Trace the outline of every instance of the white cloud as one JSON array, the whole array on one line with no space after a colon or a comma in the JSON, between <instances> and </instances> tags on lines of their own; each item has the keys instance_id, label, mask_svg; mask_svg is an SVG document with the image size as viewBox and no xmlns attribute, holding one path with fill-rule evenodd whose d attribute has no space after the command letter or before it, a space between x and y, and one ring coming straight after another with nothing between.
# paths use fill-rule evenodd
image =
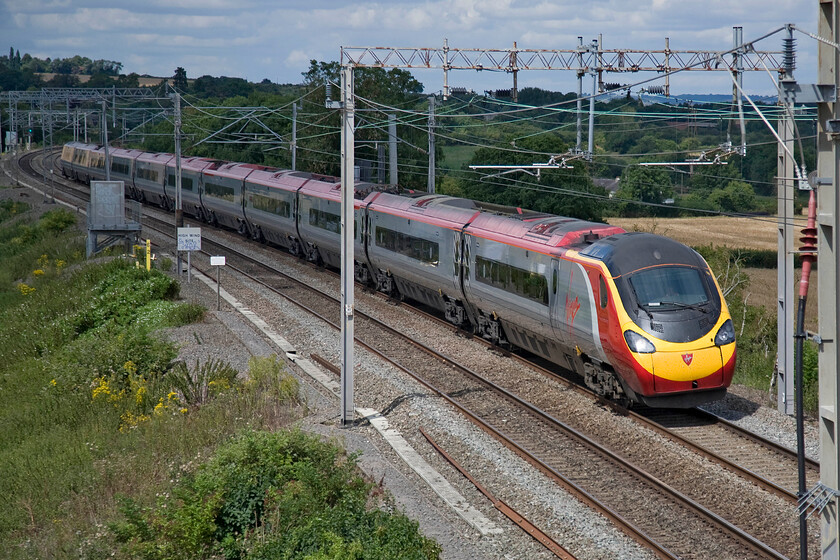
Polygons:
<instances>
[{"instance_id":1,"label":"white cloud","mask_svg":"<svg viewBox=\"0 0 840 560\"><path fill-rule=\"evenodd\" d=\"M338 60L340 46L441 47L445 37L453 48L509 48L515 40L520 48L545 49L575 49L578 35L588 42L602 33L605 48L664 49L665 37L670 37L672 49L727 50L732 44L732 25L743 25L747 41L791 20L815 32L817 8L811 0L743 0L737 4L726 0L708 0L703 6L671 0L592 0L585 2L566 0L357 0L354 4L332 0L157 0L130 2L126 0L5 0L0 9L0 36L20 51L53 58L80 55L122 61L127 72L170 74L175 66L184 66L190 74L269 76L274 80L299 82L311 59ZM488 87L509 87L507 75L458 73L459 82L487 83ZM568 90L575 75L557 72L550 78L534 76L533 80L546 80ZM813 41L799 35L800 61L815 60ZM417 75L437 89L442 81L441 73L428 71ZM779 50L782 36L777 35L757 45L762 50ZM519 73L520 87L529 84L529 72ZM702 77L676 78L692 84L704 82Z\"/></svg>"}]
</instances>

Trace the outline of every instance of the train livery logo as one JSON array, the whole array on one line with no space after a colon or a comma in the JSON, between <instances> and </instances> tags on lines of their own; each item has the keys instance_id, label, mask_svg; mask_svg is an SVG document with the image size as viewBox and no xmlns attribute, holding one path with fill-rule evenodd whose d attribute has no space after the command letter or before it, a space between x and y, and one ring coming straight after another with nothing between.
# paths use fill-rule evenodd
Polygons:
<instances>
[{"instance_id":1,"label":"train livery logo","mask_svg":"<svg viewBox=\"0 0 840 560\"><path fill-rule=\"evenodd\" d=\"M682 359L687 366L691 366L690 365L693 359L693 353L689 353L685 354L682 354Z\"/></svg>"},{"instance_id":2,"label":"train livery logo","mask_svg":"<svg viewBox=\"0 0 840 560\"><path fill-rule=\"evenodd\" d=\"M571 326L574 322L575 317L581 307L581 304L577 296L573 301L569 299L569 297L567 294L566 301L566 323Z\"/></svg>"}]
</instances>

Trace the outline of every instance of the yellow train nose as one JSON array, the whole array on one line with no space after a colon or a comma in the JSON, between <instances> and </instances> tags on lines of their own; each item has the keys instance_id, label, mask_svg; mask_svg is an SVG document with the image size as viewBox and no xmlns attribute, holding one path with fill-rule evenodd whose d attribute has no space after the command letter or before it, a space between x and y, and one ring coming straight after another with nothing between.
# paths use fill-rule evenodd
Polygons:
<instances>
[{"instance_id":1,"label":"yellow train nose","mask_svg":"<svg viewBox=\"0 0 840 560\"><path fill-rule=\"evenodd\" d=\"M718 382L722 381L723 369L724 362L720 347L712 346L710 347L691 350L670 351L660 351L653 354L653 364L654 386L658 389L657 382L662 383L691 381L707 377L714 374L720 376ZM716 381L712 379L708 381Z\"/></svg>"}]
</instances>

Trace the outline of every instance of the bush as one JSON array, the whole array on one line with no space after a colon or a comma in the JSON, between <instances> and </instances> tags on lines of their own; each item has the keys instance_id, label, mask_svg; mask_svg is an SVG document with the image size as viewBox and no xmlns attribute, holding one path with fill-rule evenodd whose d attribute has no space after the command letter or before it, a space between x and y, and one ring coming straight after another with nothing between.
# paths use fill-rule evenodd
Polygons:
<instances>
[{"instance_id":1,"label":"bush","mask_svg":"<svg viewBox=\"0 0 840 560\"><path fill-rule=\"evenodd\" d=\"M290 559L348 557L363 559L439 558L439 546L419 533L417 525L400 514L389 515L378 509L368 510L367 505L373 498L375 485L365 480L357 469L355 456L344 457L342 449L296 430L276 433L251 431L222 446L210 460L178 481L170 494L163 495L154 507L141 508L132 500L122 500L123 520L110 526L121 547L123 557L167 559L214 557L252 559L285 558Z\"/></svg>"}]
</instances>

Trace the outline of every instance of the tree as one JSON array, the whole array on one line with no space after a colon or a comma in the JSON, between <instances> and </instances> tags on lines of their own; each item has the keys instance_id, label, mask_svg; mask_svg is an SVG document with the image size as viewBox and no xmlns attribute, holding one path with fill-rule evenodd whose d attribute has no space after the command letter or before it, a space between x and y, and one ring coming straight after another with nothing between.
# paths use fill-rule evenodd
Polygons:
<instances>
[{"instance_id":1,"label":"tree","mask_svg":"<svg viewBox=\"0 0 840 560\"><path fill-rule=\"evenodd\" d=\"M542 170L539 178L525 173L510 174L502 178L485 181L470 177L461 179L460 191L465 197L491 203L601 222L603 214L603 203L599 200L605 197L605 191L593 184L585 164L578 161L570 169ZM547 161L552 155L561 154L567 151L567 146L555 135L545 134L517 141L518 151L512 151L508 144L495 148L482 148L476 151L469 163L473 165L526 165L540 160Z\"/></svg>"},{"instance_id":2,"label":"tree","mask_svg":"<svg viewBox=\"0 0 840 560\"><path fill-rule=\"evenodd\" d=\"M652 204L661 204L666 199L673 197L674 193L669 173L660 167L635 165L628 167L624 170L616 196L621 199L637 201ZM634 215L654 215L658 213L656 208L640 205L624 205L623 213Z\"/></svg>"},{"instance_id":3,"label":"tree","mask_svg":"<svg viewBox=\"0 0 840 560\"><path fill-rule=\"evenodd\" d=\"M188 86L187 74L185 69L179 66L175 70L173 78L173 86L178 90L182 92L186 91Z\"/></svg>"},{"instance_id":4,"label":"tree","mask_svg":"<svg viewBox=\"0 0 840 560\"><path fill-rule=\"evenodd\" d=\"M399 69L386 70L382 68L359 68L354 71L355 93L358 97L375 102L377 110L356 114L356 139L361 145L368 141L368 147L361 146L356 149L357 160L376 161L376 149L373 142L387 140L387 109L380 106L398 106L409 109L414 105L416 111L427 113L428 102L425 96L421 96L424 87L407 71ZM340 84L340 66L338 62L327 62L311 60L309 70L303 74L305 85L311 92L307 99L316 115L298 124L298 161L303 161L310 171L334 175L340 174L339 156L340 152L340 119L338 111L323 109L327 83ZM424 122L415 119L412 126L398 124L397 135L403 142L399 150L400 186L425 190L428 154L416 148L429 145ZM332 87L332 100L340 100L341 93L339 87ZM441 147L436 145L436 163L442 162L443 154Z\"/></svg>"},{"instance_id":5,"label":"tree","mask_svg":"<svg viewBox=\"0 0 840 560\"><path fill-rule=\"evenodd\" d=\"M747 183L739 181L732 181L723 189L714 190L709 198L711 204L717 209L724 212L748 212L754 209L755 205L755 195L753 187Z\"/></svg>"}]
</instances>

